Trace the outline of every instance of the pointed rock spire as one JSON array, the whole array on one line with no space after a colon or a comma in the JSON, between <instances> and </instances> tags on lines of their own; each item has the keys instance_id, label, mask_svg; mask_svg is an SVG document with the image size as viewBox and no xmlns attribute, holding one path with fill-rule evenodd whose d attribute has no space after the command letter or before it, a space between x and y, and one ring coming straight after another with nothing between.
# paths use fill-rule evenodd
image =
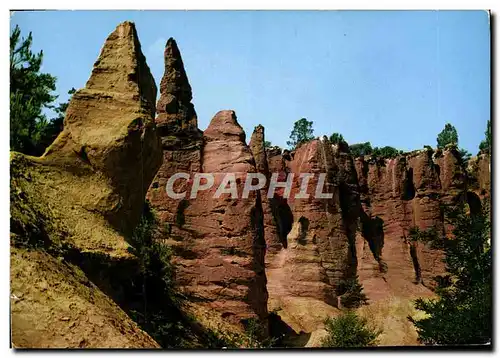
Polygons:
<instances>
[{"instance_id":1,"label":"pointed rock spire","mask_svg":"<svg viewBox=\"0 0 500 358\"><path fill-rule=\"evenodd\" d=\"M72 98L67 110L63 130L55 141L47 150L42 159L47 162L67 168L72 172L85 171L105 178L109 186L108 190L99 190L93 195L82 196L81 205L100 212L117 228L124 231L130 231L139 220L146 192L162 161L161 146L154 120L156 93L157 89L152 75L144 57L134 24L130 22L123 22L108 37L94 66L91 75L84 88L77 91Z\"/></svg>"},{"instance_id":2,"label":"pointed rock spire","mask_svg":"<svg viewBox=\"0 0 500 358\"><path fill-rule=\"evenodd\" d=\"M198 131L197 124L197 116L193 104L191 103L192 97L192 91L186 73L180 52L175 40L171 37L166 44L164 55L165 63L165 72L160 84L160 98L157 105L157 125L165 129L160 132L165 136L167 131L169 136L174 132L182 130Z\"/></svg>"},{"instance_id":3,"label":"pointed rock spire","mask_svg":"<svg viewBox=\"0 0 500 358\"><path fill-rule=\"evenodd\" d=\"M267 176L269 174L269 170L264 142L265 142L264 127L260 124L255 127L249 145L252 151L256 164L256 168L258 172L262 173Z\"/></svg>"},{"instance_id":4,"label":"pointed rock spire","mask_svg":"<svg viewBox=\"0 0 500 358\"><path fill-rule=\"evenodd\" d=\"M250 172L251 168L255 169L252 153L246 143L246 136L244 131L238 122L235 112L231 110L222 110L215 115L207 128L203 133L205 143L203 159L203 172Z\"/></svg>"}]
</instances>

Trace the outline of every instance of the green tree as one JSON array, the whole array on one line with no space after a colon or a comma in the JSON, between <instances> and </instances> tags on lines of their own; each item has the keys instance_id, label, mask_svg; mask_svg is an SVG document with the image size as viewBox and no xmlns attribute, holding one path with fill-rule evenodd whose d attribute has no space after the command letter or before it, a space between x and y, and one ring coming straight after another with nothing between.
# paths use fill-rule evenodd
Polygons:
<instances>
[{"instance_id":1,"label":"green tree","mask_svg":"<svg viewBox=\"0 0 500 358\"><path fill-rule=\"evenodd\" d=\"M470 159L472 155L472 154L465 149L461 148L463 149L459 149L459 152L462 164L465 165L467 165L467 163Z\"/></svg>"},{"instance_id":2,"label":"green tree","mask_svg":"<svg viewBox=\"0 0 500 358\"><path fill-rule=\"evenodd\" d=\"M41 135L47 123L47 119L43 112L43 108L52 108L51 104L57 97L51 93L55 90L56 78L49 74L40 72L43 58L43 51L35 54L31 51L32 37L31 31L27 38L21 38L21 30L17 25L10 35L10 135L11 149L17 151L32 155L39 155L41 150L39 143Z\"/></svg>"},{"instance_id":3,"label":"green tree","mask_svg":"<svg viewBox=\"0 0 500 358\"><path fill-rule=\"evenodd\" d=\"M457 131L455 127L449 123L447 123L442 131L438 134L437 139L437 147L442 149L446 147L446 145L454 143L454 144L458 145L458 135Z\"/></svg>"},{"instance_id":4,"label":"green tree","mask_svg":"<svg viewBox=\"0 0 500 358\"><path fill-rule=\"evenodd\" d=\"M291 147L291 149L295 149L302 144L311 140L314 139L313 132L313 122L309 121L305 118L302 118L294 123L294 127L291 133L290 137L290 141L287 141L287 145Z\"/></svg>"},{"instance_id":5,"label":"green tree","mask_svg":"<svg viewBox=\"0 0 500 358\"><path fill-rule=\"evenodd\" d=\"M265 140L264 143L264 148L270 148L272 145L273 144L269 141Z\"/></svg>"},{"instance_id":6,"label":"green tree","mask_svg":"<svg viewBox=\"0 0 500 358\"><path fill-rule=\"evenodd\" d=\"M491 145L492 141L491 134L491 122L489 119L487 122L487 127L485 133L485 139L480 143L479 148L481 152L491 153Z\"/></svg>"},{"instance_id":7,"label":"green tree","mask_svg":"<svg viewBox=\"0 0 500 358\"><path fill-rule=\"evenodd\" d=\"M342 135L343 134L338 133L334 133L330 136L329 141L333 144L337 144L345 141Z\"/></svg>"},{"instance_id":8,"label":"green tree","mask_svg":"<svg viewBox=\"0 0 500 358\"><path fill-rule=\"evenodd\" d=\"M327 318L325 321L325 328L328 334L322 341L322 347L336 347L340 348L351 347L360 347L373 346L377 344L377 338L381 333L381 331L368 326L366 319L358 317L355 312L349 310L334 318Z\"/></svg>"},{"instance_id":9,"label":"green tree","mask_svg":"<svg viewBox=\"0 0 500 358\"><path fill-rule=\"evenodd\" d=\"M421 342L428 345L484 344L491 342L492 326L492 262L490 242L490 234L489 211L487 207L487 202L483 202L484 209L472 206L468 208L464 203L448 211L446 217L454 227L453 232L453 238L445 240L434 237L430 239L437 247L441 246L445 251L446 275L434 278L438 284L436 291L438 299L416 299L415 304L416 308L425 312L427 317L419 320L409 317L410 321L415 325Z\"/></svg>"},{"instance_id":10,"label":"green tree","mask_svg":"<svg viewBox=\"0 0 500 358\"><path fill-rule=\"evenodd\" d=\"M396 148L389 146L385 146L381 148L377 147L373 148L373 150L371 154L377 157L386 158L393 158L397 157L400 153Z\"/></svg>"},{"instance_id":11,"label":"green tree","mask_svg":"<svg viewBox=\"0 0 500 358\"><path fill-rule=\"evenodd\" d=\"M355 158L363 156L372 154L373 150L370 142L367 142L363 143L359 143L350 145L349 148L351 153Z\"/></svg>"}]
</instances>

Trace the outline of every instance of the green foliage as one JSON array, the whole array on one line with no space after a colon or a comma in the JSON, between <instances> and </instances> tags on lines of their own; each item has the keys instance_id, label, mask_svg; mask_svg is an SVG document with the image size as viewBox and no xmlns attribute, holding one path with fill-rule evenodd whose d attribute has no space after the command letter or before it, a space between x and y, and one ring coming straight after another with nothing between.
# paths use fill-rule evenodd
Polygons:
<instances>
[{"instance_id":1,"label":"green foliage","mask_svg":"<svg viewBox=\"0 0 500 358\"><path fill-rule=\"evenodd\" d=\"M157 220L151 208L146 204L139 224L134 231L130 239L131 251L138 259L139 265L138 279L136 278L133 286L141 287L142 304L135 310L130 311L132 318L145 330L164 348L175 348L184 347L189 344L185 338L191 333L185 318L179 309L180 297L175 291L174 278L174 268L170 261L172 253L170 247L160 242L155 238L157 231Z\"/></svg>"},{"instance_id":2,"label":"green foliage","mask_svg":"<svg viewBox=\"0 0 500 358\"><path fill-rule=\"evenodd\" d=\"M344 287L346 291L341 297L341 303L343 307L350 308L357 308L368 303L368 299L363 292L363 288L359 281L358 276L347 279L344 283Z\"/></svg>"},{"instance_id":3,"label":"green foliage","mask_svg":"<svg viewBox=\"0 0 500 358\"><path fill-rule=\"evenodd\" d=\"M227 332L222 333L222 329L214 329L206 331L206 348L272 348L276 347L277 339L273 337L265 337L263 333L267 331L261 322L254 318L246 320L245 327L245 333L243 334L239 333Z\"/></svg>"},{"instance_id":4,"label":"green foliage","mask_svg":"<svg viewBox=\"0 0 500 358\"><path fill-rule=\"evenodd\" d=\"M52 108L51 104L57 97L51 93L55 90L56 77L46 73L40 73L43 57L43 51L35 55L31 50L32 36L30 32L27 38L21 38L21 30L17 25L10 37L10 135L11 149L17 151L32 155L38 155L44 152L40 144L41 137L44 129L47 124L47 117L42 113L43 108Z\"/></svg>"},{"instance_id":5,"label":"green foliage","mask_svg":"<svg viewBox=\"0 0 500 358\"><path fill-rule=\"evenodd\" d=\"M457 131L455 127L449 123L447 123L442 131L438 134L437 139L437 147L440 148L444 148L449 144L454 144L458 145L458 135Z\"/></svg>"},{"instance_id":6,"label":"green foliage","mask_svg":"<svg viewBox=\"0 0 500 358\"><path fill-rule=\"evenodd\" d=\"M386 158L394 158L401 154L400 153L395 147L385 146L381 148L377 147L373 148L372 155L377 157Z\"/></svg>"},{"instance_id":7,"label":"green foliage","mask_svg":"<svg viewBox=\"0 0 500 358\"><path fill-rule=\"evenodd\" d=\"M465 166L470 159L472 155L472 154L465 149L461 148L463 149L459 149L459 153L461 162Z\"/></svg>"},{"instance_id":8,"label":"green foliage","mask_svg":"<svg viewBox=\"0 0 500 358\"><path fill-rule=\"evenodd\" d=\"M351 153L355 158L363 156L372 154L373 150L370 142L367 142L363 143L359 143L350 145L349 148Z\"/></svg>"},{"instance_id":9,"label":"green foliage","mask_svg":"<svg viewBox=\"0 0 500 358\"><path fill-rule=\"evenodd\" d=\"M491 153L491 146L492 142L491 131L491 122L489 119L487 122L487 127L485 133L485 139L480 143L479 148L481 152L490 153Z\"/></svg>"},{"instance_id":10,"label":"green foliage","mask_svg":"<svg viewBox=\"0 0 500 358\"><path fill-rule=\"evenodd\" d=\"M269 141L265 140L264 143L264 148L268 148L272 147L272 143Z\"/></svg>"},{"instance_id":11,"label":"green foliage","mask_svg":"<svg viewBox=\"0 0 500 358\"><path fill-rule=\"evenodd\" d=\"M365 318L358 317L354 311L346 311L337 317L333 318L327 318L325 321L325 328L328 334L328 335L322 342L322 347L336 347L340 348L355 347L360 347L375 346L377 343L377 338L381 333L381 331L368 326L367 321Z\"/></svg>"},{"instance_id":12,"label":"green foliage","mask_svg":"<svg viewBox=\"0 0 500 358\"><path fill-rule=\"evenodd\" d=\"M428 345L485 344L491 342L492 326L492 262L491 258L489 211L485 202L486 208L471 214L464 203L447 211L447 219L453 224L453 239L440 240L445 251L446 275L435 278L438 284L436 291L439 299L416 299L415 304L416 308L425 312L428 316L418 321L409 316L410 321L415 325L421 342Z\"/></svg>"},{"instance_id":13,"label":"green foliage","mask_svg":"<svg viewBox=\"0 0 500 358\"><path fill-rule=\"evenodd\" d=\"M287 145L291 147L291 149L295 149L302 144L311 140L314 139L313 132L313 122L309 121L305 118L302 118L294 123L294 127L290 135L290 141L287 141Z\"/></svg>"},{"instance_id":14,"label":"green foliage","mask_svg":"<svg viewBox=\"0 0 500 358\"><path fill-rule=\"evenodd\" d=\"M442 238L439 237L437 229L435 227L431 227L425 230L422 230L416 226L414 226L409 228L408 240L411 242L417 242L428 243L434 248L441 248L443 244L442 243Z\"/></svg>"},{"instance_id":15,"label":"green foliage","mask_svg":"<svg viewBox=\"0 0 500 358\"><path fill-rule=\"evenodd\" d=\"M265 336L264 332L268 331L264 327L262 322L254 318L252 318L246 321L245 328L245 333L244 346L247 348L270 348L274 347L276 343L276 339L272 337Z\"/></svg>"},{"instance_id":16,"label":"green foliage","mask_svg":"<svg viewBox=\"0 0 500 358\"><path fill-rule=\"evenodd\" d=\"M330 136L329 140L332 144L336 144L336 145L341 142L343 142L345 141L342 135L343 134L338 133L334 133Z\"/></svg>"}]
</instances>

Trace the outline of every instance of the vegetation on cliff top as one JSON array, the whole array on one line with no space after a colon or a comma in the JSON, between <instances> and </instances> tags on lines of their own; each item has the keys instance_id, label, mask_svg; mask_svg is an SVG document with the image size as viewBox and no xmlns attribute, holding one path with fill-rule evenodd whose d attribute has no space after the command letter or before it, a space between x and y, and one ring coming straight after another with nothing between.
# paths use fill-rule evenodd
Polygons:
<instances>
[{"instance_id":1,"label":"vegetation on cliff top","mask_svg":"<svg viewBox=\"0 0 500 358\"><path fill-rule=\"evenodd\" d=\"M485 131L485 139L481 142L479 146L480 152L489 153L491 153L492 144L491 129L491 122L489 119L487 122L487 127Z\"/></svg>"},{"instance_id":2,"label":"vegetation on cliff top","mask_svg":"<svg viewBox=\"0 0 500 358\"><path fill-rule=\"evenodd\" d=\"M301 118L301 119L295 122L293 129L290 135L290 140L286 143L292 150L295 149L302 144L314 139L313 121L309 121L305 118Z\"/></svg>"}]
</instances>

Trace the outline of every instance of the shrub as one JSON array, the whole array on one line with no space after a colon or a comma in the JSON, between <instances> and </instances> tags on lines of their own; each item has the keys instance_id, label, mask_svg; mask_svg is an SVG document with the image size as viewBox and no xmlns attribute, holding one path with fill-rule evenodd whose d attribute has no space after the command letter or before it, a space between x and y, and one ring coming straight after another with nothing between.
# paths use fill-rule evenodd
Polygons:
<instances>
[{"instance_id":1,"label":"shrub","mask_svg":"<svg viewBox=\"0 0 500 358\"><path fill-rule=\"evenodd\" d=\"M363 292L363 288L359 281L358 276L345 280L344 285L346 293L341 296L341 303L343 307L350 308L357 308L367 303L368 299Z\"/></svg>"},{"instance_id":2,"label":"shrub","mask_svg":"<svg viewBox=\"0 0 500 358\"><path fill-rule=\"evenodd\" d=\"M354 311L345 311L340 316L333 318L327 318L325 321L325 328L328 334L328 336L323 339L322 344L323 347L336 347L340 348L353 347L360 347L375 346L377 343L377 338L381 333L381 331L368 326L367 321L365 318L358 317Z\"/></svg>"},{"instance_id":3,"label":"shrub","mask_svg":"<svg viewBox=\"0 0 500 358\"><path fill-rule=\"evenodd\" d=\"M137 302L130 311L130 316L164 348L190 347L191 342L189 338L192 334L188 320L180 310L180 296L175 292L174 277L174 268L170 261L172 254L170 247L156 240L157 226L157 220L151 208L146 204L139 224L134 231L129 241L132 246L130 250L137 258L139 262L139 271L137 276L133 278L133 287L137 287L137 294L143 302Z\"/></svg>"}]
</instances>

